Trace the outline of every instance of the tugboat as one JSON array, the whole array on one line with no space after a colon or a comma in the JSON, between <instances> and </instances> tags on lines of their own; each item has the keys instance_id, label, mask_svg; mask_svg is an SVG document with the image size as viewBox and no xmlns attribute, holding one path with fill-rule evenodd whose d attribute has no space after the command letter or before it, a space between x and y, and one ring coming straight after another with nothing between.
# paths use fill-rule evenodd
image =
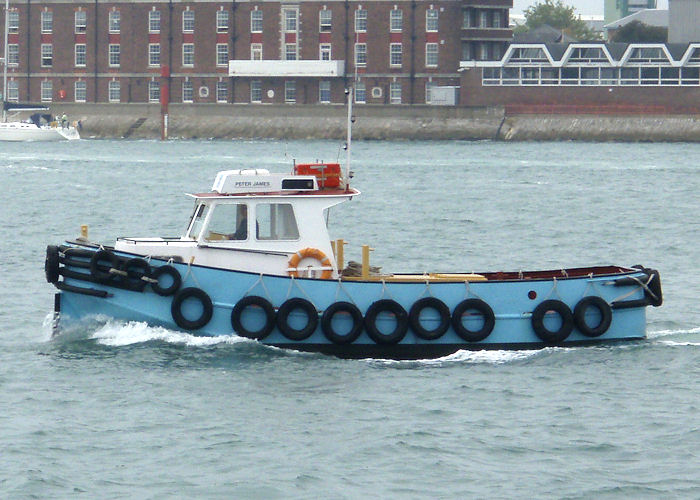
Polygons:
<instances>
[{"instance_id":1,"label":"tugboat","mask_svg":"<svg viewBox=\"0 0 700 500\"><path fill-rule=\"evenodd\" d=\"M659 272L645 267L602 266L541 271L401 274L385 273L369 264L369 247L363 247L363 262L344 264L344 241L330 239L326 214L333 207L361 194L350 185L349 164L344 169L337 163L306 163L294 165L290 173L271 173L264 169L219 171L209 192L190 194L195 204L186 232L180 237L119 237L113 246L98 245L83 238L47 247L45 267L47 281L58 288L55 298L55 329L93 317L109 317L210 336L237 334L272 346L352 358L419 359L442 357L463 349L536 349L548 346L572 346L646 338L646 306L660 306L663 300Z\"/></svg>"}]
</instances>

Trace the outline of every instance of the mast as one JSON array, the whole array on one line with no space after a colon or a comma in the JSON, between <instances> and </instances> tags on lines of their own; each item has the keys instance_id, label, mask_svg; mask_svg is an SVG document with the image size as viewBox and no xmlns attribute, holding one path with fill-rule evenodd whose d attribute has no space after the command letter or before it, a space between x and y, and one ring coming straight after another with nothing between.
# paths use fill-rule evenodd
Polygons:
<instances>
[{"instance_id":1,"label":"mast","mask_svg":"<svg viewBox=\"0 0 700 500\"><path fill-rule=\"evenodd\" d=\"M7 99L7 69L8 47L9 7L9 0L5 0L4 25L4 45L3 68L3 104L2 121L6 123L7 113L5 107L5 102Z\"/></svg>"},{"instance_id":2,"label":"mast","mask_svg":"<svg viewBox=\"0 0 700 500\"><path fill-rule=\"evenodd\" d=\"M353 119L352 114L353 92L353 87L351 86L346 90L347 98L347 128L346 151L345 179L346 187L349 187L350 177L351 147L352 133L352 123Z\"/></svg>"}]
</instances>

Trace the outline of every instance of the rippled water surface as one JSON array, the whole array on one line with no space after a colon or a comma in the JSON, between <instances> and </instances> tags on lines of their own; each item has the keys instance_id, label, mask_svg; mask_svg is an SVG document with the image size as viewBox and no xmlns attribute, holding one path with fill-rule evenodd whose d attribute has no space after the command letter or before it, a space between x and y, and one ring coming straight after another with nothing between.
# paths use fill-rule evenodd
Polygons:
<instances>
[{"instance_id":1,"label":"rippled water surface","mask_svg":"<svg viewBox=\"0 0 700 500\"><path fill-rule=\"evenodd\" d=\"M44 247L77 235L81 224L89 224L91 239L111 243L116 236L170 236L182 233L193 202L182 193L208 190L218 169L257 167L286 172L291 162L345 157L334 142L85 141L67 144L0 144L0 184L2 191L0 259L0 498L700 498L700 284L697 275L700 250L700 145L690 144L624 144L449 142L361 142L353 145L354 184L364 195L330 213L331 236L347 239L346 257L358 261L360 244L373 246L372 263L390 271L477 271L552 268L600 264L643 264L661 271L666 303L648 311L648 341L601 347L514 352L459 352L445 359L412 362L352 361L272 349L235 337L208 339L136 323L104 322L52 337L48 325L55 289L44 281Z\"/></svg>"}]
</instances>

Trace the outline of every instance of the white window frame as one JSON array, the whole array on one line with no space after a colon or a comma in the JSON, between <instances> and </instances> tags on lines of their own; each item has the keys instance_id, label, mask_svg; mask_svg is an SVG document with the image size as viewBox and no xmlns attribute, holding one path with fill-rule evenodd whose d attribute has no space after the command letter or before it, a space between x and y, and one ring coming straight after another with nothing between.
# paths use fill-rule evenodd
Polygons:
<instances>
[{"instance_id":1,"label":"white window frame","mask_svg":"<svg viewBox=\"0 0 700 500\"><path fill-rule=\"evenodd\" d=\"M182 14L182 33L193 33L195 26L195 12L192 10L184 10Z\"/></svg>"},{"instance_id":2,"label":"white window frame","mask_svg":"<svg viewBox=\"0 0 700 500\"><path fill-rule=\"evenodd\" d=\"M332 44L328 43L323 43L319 44L319 60L323 60L328 61L332 60Z\"/></svg>"},{"instance_id":3,"label":"white window frame","mask_svg":"<svg viewBox=\"0 0 700 500\"><path fill-rule=\"evenodd\" d=\"M390 67L397 68L402 67L402 43L390 43Z\"/></svg>"},{"instance_id":4,"label":"white window frame","mask_svg":"<svg viewBox=\"0 0 700 500\"><path fill-rule=\"evenodd\" d=\"M294 61L298 60L298 45L295 43L287 43L284 47L285 51L284 52L284 60L290 61Z\"/></svg>"},{"instance_id":5,"label":"white window frame","mask_svg":"<svg viewBox=\"0 0 700 500\"><path fill-rule=\"evenodd\" d=\"M434 8L430 8L426 10L426 32L437 32L439 29L439 11Z\"/></svg>"},{"instance_id":6,"label":"white window frame","mask_svg":"<svg viewBox=\"0 0 700 500\"><path fill-rule=\"evenodd\" d=\"M356 9L355 12L354 25L356 33L363 32L367 32L367 10L363 9Z\"/></svg>"},{"instance_id":7,"label":"white window frame","mask_svg":"<svg viewBox=\"0 0 700 500\"><path fill-rule=\"evenodd\" d=\"M41 44L41 67L52 67L53 63L53 44Z\"/></svg>"},{"instance_id":8,"label":"white window frame","mask_svg":"<svg viewBox=\"0 0 700 500\"><path fill-rule=\"evenodd\" d=\"M259 80L252 80L250 83L250 103L262 103L262 97L263 99L262 90L262 82Z\"/></svg>"},{"instance_id":9,"label":"white window frame","mask_svg":"<svg viewBox=\"0 0 700 500\"><path fill-rule=\"evenodd\" d=\"M286 80L285 83L285 88L284 93L285 103L296 103L296 80Z\"/></svg>"},{"instance_id":10,"label":"white window frame","mask_svg":"<svg viewBox=\"0 0 700 500\"><path fill-rule=\"evenodd\" d=\"M41 11L41 33L53 33L53 11Z\"/></svg>"},{"instance_id":11,"label":"white window frame","mask_svg":"<svg viewBox=\"0 0 700 500\"><path fill-rule=\"evenodd\" d=\"M331 82L328 80L320 80L319 83L319 104L331 104ZM324 98L324 92L327 96L327 98Z\"/></svg>"},{"instance_id":12,"label":"white window frame","mask_svg":"<svg viewBox=\"0 0 700 500\"><path fill-rule=\"evenodd\" d=\"M251 33L262 33L264 28L263 23L264 18L263 15L263 11L259 10L252 10L250 17L250 29Z\"/></svg>"},{"instance_id":13,"label":"white window frame","mask_svg":"<svg viewBox=\"0 0 700 500\"><path fill-rule=\"evenodd\" d=\"M283 33L296 33L298 30L299 10L295 8L282 8L283 18Z\"/></svg>"},{"instance_id":14,"label":"white window frame","mask_svg":"<svg viewBox=\"0 0 700 500\"><path fill-rule=\"evenodd\" d=\"M226 10L217 10L216 13L216 29L217 33L223 33L228 32L229 28L229 12Z\"/></svg>"},{"instance_id":15,"label":"white window frame","mask_svg":"<svg viewBox=\"0 0 700 500\"><path fill-rule=\"evenodd\" d=\"M41 82L41 90L40 88L41 96L41 102L51 102L53 99L53 82L50 80L45 80Z\"/></svg>"},{"instance_id":16,"label":"white window frame","mask_svg":"<svg viewBox=\"0 0 700 500\"><path fill-rule=\"evenodd\" d=\"M332 11L327 9L323 9L319 11L319 32L332 32Z\"/></svg>"},{"instance_id":17,"label":"white window frame","mask_svg":"<svg viewBox=\"0 0 700 500\"><path fill-rule=\"evenodd\" d=\"M19 33L19 12L16 10L10 10L8 13L8 33Z\"/></svg>"},{"instance_id":18,"label":"white window frame","mask_svg":"<svg viewBox=\"0 0 700 500\"><path fill-rule=\"evenodd\" d=\"M194 103L194 90L192 82L188 80L182 81L182 103Z\"/></svg>"},{"instance_id":19,"label":"white window frame","mask_svg":"<svg viewBox=\"0 0 700 500\"><path fill-rule=\"evenodd\" d=\"M263 44L261 43L252 43L251 46L251 60L263 60Z\"/></svg>"},{"instance_id":20,"label":"white window frame","mask_svg":"<svg viewBox=\"0 0 700 500\"><path fill-rule=\"evenodd\" d=\"M121 88L120 81L108 81L108 102L120 102L121 98Z\"/></svg>"},{"instance_id":21,"label":"white window frame","mask_svg":"<svg viewBox=\"0 0 700 500\"><path fill-rule=\"evenodd\" d=\"M355 66L359 67L363 67L367 65L367 43L356 43L354 46L354 58ZM360 61L360 55L362 55L363 61Z\"/></svg>"},{"instance_id":22,"label":"white window frame","mask_svg":"<svg viewBox=\"0 0 700 500\"><path fill-rule=\"evenodd\" d=\"M8 80L7 85L7 95L6 100L15 102L19 101L19 86L17 80Z\"/></svg>"},{"instance_id":23,"label":"white window frame","mask_svg":"<svg viewBox=\"0 0 700 500\"><path fill-rule=\"evenodd\" d=\"M74 49L74 67L86 67L86 61L87 47L85 43L81 43L79 44L75 44Z\"/></svg>"},{"instance_id":24,"label":"white window frame","mask_svg":"<svg viewBox=\"0 0 700 500\"><path fill-rule=\"evenodd\" d=\"M113 10L109 12L108 20L109 28L109 33L120 33L121 16L119 10Z\"/></svg>"},{"instance_id":25,"label":"white window frame","mask_svg":"<svg viewBox=\"0 0 700 500\"><path fill-rule=\"evenodd\" d=\"M439 62L439 43L426 43L425 50L425 66L428 68L433 68L438 66ZM431 61L434 57L434 63Z\"/></svg>"},{"instance_id":26,"label":"white window frame","mask_svg":"<svg viewBox=\"0 0 700 500\"><path fill-rule=\"evenodd\" d=\"M148 43L148 67L159 67L161 63L161 48L160 43Z\"/></svg>"},{"instance_id":27,"label":"white window frame","mask_svg":"<svg viewBox=\"0 0 700 500\"><path fill-rule=\"evenodd\" d=\"M74 82L74 102L83 103L87 101L87 85L86 81L82 80L78 80Z\"/></svg>"},{"instance_id":28,"label":"white window frame","mask_svg":"<svg viewBox=\"0 0 700 500\"><path fill-rule=\"evenodd\" d=\"M229 60L229 50L228 43L216 43L216 67L223 67L228 66Z\"/></svg>"},{"instance_id":29,"label":"white window frame","mask_svg":"<svg viewBox=\"0 0 700 500\"><path fill-rule=\"evenodd\" d=\"M182 67L193 67L194 65L195 52L194 43L182 43Z\"/></svg>"},{"instance_id":30,"label":"white window frame","mask_svg":"<svg viewBox=\"0 0 700 500\"><path fill-rule=\"evenodd\" d=\"M8 56L7 67L15 67L19 66L19 44L8 44Z\"/></svg>"},{"instance_id":31,"label":"white window frame","mask_svg":"<svg viewBox=\"0 0 700 500\"><path fill-rule=\"evenodd\" d=\"M77 10L74 14L74 32L77 34L86 33L87 29L87 12L84 10Z\"/></svg>"},{"instance_id":32,"label":"white window frame","mask_svg":"<svg viewBox=\"0 0 700 500\"><path fill-rule=\"evenodd\" d=\"M150 10L149 13L149 33L160 33L161 29L161 14L160 10Z\"/></svg>"},{"instance_id":33,"label":"white window frame","mask_svg":"<svg viewBox=\"0 0 700 500\"><path fill-rule=\"evenodd\" d=\"M390 104L402 104L402 87L400 82L390 82L390 92L389 90L390 97Z\"/></svg>"},{"instance_id":34,"label":"white window frame","mask_svg":"<svg viewBox=\"0 0 700 500\"><path fill-rule=\"evenodd\" d=\"M216 84L216 102L221 103L228 103L228 82L224 81L218 81Z\"/></svg>"},{"instance_id":35,"label":"white window frame","mask_svg":"<svg viewBox=\"0 0 700 500\"><path fill-rule=\"evenodd\" d=\"M354 92L355 93L354 98L354 103L365 104L366 102L366 86L364 82L356 82Z\"/></svg>"},{"instance_id":36,"label":"white window frame","mask_svg":"<svg viewBox=\"0 0 700 500\"><path fill-rule=\"evenodd\" d=\"M463 18L462 21L462 29L468 29L472 27L472 9L470 8L464 8L462 11Z\"/></svg>"},{"instance_id":37,"label":"white window frame","mask_svg":"<svg viewBox=\"0 0 700 500\"><path fill-rule=\"evenodd\" d=\"M120 67L120 44L108 44L108 63L109 67Z\"/></svg>"},{"instance_id":38,"label":"white window frame","mask_svg":"<svg viewBox=\"0 0 700 500\"><path fill-rule=\"evenodd\" d=\"M489 21L488 23L489 17L489 11L487 10L481 10L479 13L479 27L482 28L488 28L489 26Z\"/></svg>"},{"instance_id":39,"label":"white window frame","mask_svg":"<svg viewBox=\"0 0 700 500\"><path fill-rule=\"evenodd\" d=\"M392 9L390 12L390 32L401 32L403 27L403 11L400 9Z\"/></svg>"},{"instance_id":40,"label":"white window frame","mask_svg":"<svg viewBox=\"0 0 700 500\"><path fill-rule=\"evenodd\" d=\"M160 82L156 80L152 80L148 82L148 102L155 103L160 102L160 97L161 91L160 86Z\"/></svg>"}]
</instances>

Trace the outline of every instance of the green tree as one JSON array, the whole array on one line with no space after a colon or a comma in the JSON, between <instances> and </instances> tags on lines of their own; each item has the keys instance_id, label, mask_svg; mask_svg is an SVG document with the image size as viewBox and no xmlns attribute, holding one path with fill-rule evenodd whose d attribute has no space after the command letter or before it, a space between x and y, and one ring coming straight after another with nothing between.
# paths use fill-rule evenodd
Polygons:
<instances>
[{"instance_id":1,"label":"green tree","mask_svg":"<svg viewBox=\"0 0 700 500\"><path fill-rule=\"evenodd\" d=\"M589 28L587 24L576 15L576 9L572 6L565 5L562 0L544 0L528 7L523 13L525 17L525 24L521 27L516 28L515 32L525 32L539 27L545 24L562 31L569 36L582 41L591 41L600 40L600 35Z\"/></svg>"},{"instance_id":2,"label":"green tree","mask_svg":"<svg viewBox=\"0 0 700 500\"><path fill-rule=\"evenodd\" d=\"M663 43L667 41L668 29L663 27L650 26L639 21L633 21L618 29L612 37L612 41L616 42L631 43L651 43L658 42Z\"/></svg>"}]
</instances>

